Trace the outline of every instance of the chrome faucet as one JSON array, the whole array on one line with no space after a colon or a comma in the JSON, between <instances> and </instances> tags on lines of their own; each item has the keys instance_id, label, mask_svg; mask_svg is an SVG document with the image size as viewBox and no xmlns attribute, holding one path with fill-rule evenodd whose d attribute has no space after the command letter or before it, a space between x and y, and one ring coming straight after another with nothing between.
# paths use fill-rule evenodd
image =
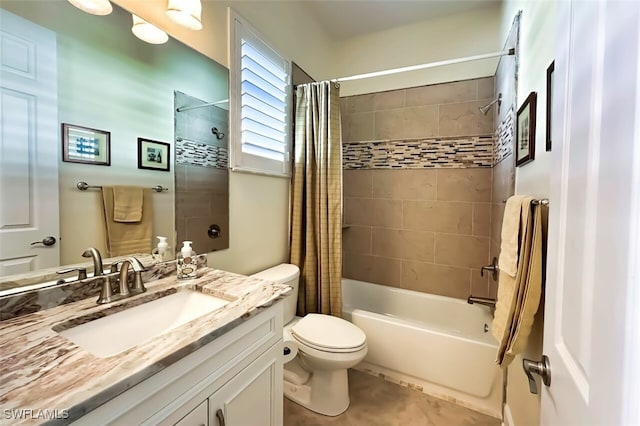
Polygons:
<instances>
[{"instance_id":1,"label":"chrome faucet","mask_svg":"<svg viewBox=\"0 0 640 426\"><path fill-rule=\"evenodd\" d=\"M104 274L102 262L102 258L99 251L95 247L91 247L82 252L82 257L88 258L92 258L94 267L94 276L100 276Z\"/></svg>"},{"instance_id":2,"label":"chrome faucet","mask_svg":"<svg viewBox=\"0 0 640 426\"><path fill-rule=\"evenodd\" d=\"M146 291L142 278L141 273L146 270L143 264L136 258L132 256L120 261L112 263L108 276L111 278L117 277L118 287L118 293L113 295L110 280L106 279L103 282L102 291L97 303L102 304L125 298L135 294L138 294ZM134 281L132 287L129 286L128 278L128 274L130 267L134 272Z\"/></svg>"},{"instance_id":3,"label":"chrome faucet","mask_svg":"<svg viewBox=\"0 0 640 426\"><path fill-rule=\"evenodd\" d=\"M120 293L123 297L133 294L141 293L146 291L141 274L146 269L136 257L131 256L124 260L120 269L119 284L119 289ZM128 279L128 271L130 266L134 273L134 282L131 288L129 290Z\"/></svg>"}]
</instances>

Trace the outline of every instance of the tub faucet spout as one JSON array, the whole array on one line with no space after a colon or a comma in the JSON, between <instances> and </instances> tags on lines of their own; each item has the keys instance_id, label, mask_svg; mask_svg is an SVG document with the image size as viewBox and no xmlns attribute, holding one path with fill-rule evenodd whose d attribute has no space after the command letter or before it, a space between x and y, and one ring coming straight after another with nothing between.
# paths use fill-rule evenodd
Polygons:
<instances>
[{"instance_id":1,"label":"tub faucet spout","mask_svg":"<svg viewBox=\"0 0 640 426\"><path fill-rule=\"evenodd\" d=\"M467 299L467 303L472 304L479 304L490 307L494 309L495 309L496 301L495 299L486 298L482 297L477 297L469 295Z\"/></svg>"}]
</instances>

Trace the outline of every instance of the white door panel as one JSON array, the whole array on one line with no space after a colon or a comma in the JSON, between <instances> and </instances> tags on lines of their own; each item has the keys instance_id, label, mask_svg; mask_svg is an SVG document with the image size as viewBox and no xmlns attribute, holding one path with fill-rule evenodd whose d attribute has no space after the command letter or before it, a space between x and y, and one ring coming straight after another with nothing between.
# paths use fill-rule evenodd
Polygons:
<instances>
[{"instance_id":1,"label":"white door panel","mask_svg":"<svg viewBox=\"0 0 640 426\"><path fill-rule=\"evenodd\" d=\"M625 296L629 274L630 225L634 219L629 199L640 189L631 185L638 165L633 163L635 121L639 119L638 52L640 2L605 1L591 2L558 2L558 32L555 64L553 158L551 178L548 263L545 306L544 351L551 363L551 387L543 387L541 421L543 425L611 425L626 424L622 414L623 401L622 392L625 386L624 355L629 342L625 338Z\"/></svg>"},{"instance_id":2,"label":"white door panel","mask_svg":"<svg viewBox=\"0 0 640 426\"><path fill-rule=\"evenodd\" d=\"M59 240L58 186L58 168L59 134L57 118L57 80L56 37L54 33L1 9L2 30L0 34L0 70L1 74L0 101L0 273L4 276L59 265L59 243L49 246L41 244L30 245L50 235Z\"/></svg>"}]
</instances>

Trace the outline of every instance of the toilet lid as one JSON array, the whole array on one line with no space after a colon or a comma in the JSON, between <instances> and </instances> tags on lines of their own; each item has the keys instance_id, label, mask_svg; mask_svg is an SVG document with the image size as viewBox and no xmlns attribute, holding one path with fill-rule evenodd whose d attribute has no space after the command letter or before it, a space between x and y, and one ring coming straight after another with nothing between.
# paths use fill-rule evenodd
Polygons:
<instances>
[{"instance_id":1,"label":"toilet lid","mask_svg":"<svg viewBox=\"0 0 640 426\"><path fill-rule=\"evenodd\" d=\"M366 343L366 336L364 332L356 326L345 320L333 316L317 314L308 314L294 325L291 329L292 334L299 340L312 346L328 349L342 350L347 349L359 349Z\"/></svg>"}]
</instances>

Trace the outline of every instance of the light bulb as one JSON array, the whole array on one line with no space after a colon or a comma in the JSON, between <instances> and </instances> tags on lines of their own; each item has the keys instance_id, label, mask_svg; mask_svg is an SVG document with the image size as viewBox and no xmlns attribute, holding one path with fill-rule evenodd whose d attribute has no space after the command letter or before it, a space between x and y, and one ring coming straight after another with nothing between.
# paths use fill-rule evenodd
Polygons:
<instances>
[{"instance_id":1,"label":"light bulb","mask_svg":"<svg viewBox=\"0 0 640 426\"><path fill-rule=\"evenodd\" d=\"M111 13L113 9L111 4L109 0L68 0L71 4L87 13L95 15L107 15Z\"/></svg>"},{"instance_id":2,"label":"light bulb","mask_svg":"<svg viewBox=\"0 0 640 426\"><path fill-rule=\"evenodd\" d=\"M198 30L202 29L201 17L202 7L200 0L169 0L166 13L168 17L176 23L191 30Z\"/></svg>"},{"instance_id":3,"label":"light bulb","mask_svg":"<svg viewBox=\"0 0 640 426\"><path fill-rule=\"evenodd\" d=\"M148 43L153 44L162 44L168 42L168 37L167 33L161 30L133 13L133 23L132 30L133 34L140 39Z\"/></svg>"}]
</instances>

